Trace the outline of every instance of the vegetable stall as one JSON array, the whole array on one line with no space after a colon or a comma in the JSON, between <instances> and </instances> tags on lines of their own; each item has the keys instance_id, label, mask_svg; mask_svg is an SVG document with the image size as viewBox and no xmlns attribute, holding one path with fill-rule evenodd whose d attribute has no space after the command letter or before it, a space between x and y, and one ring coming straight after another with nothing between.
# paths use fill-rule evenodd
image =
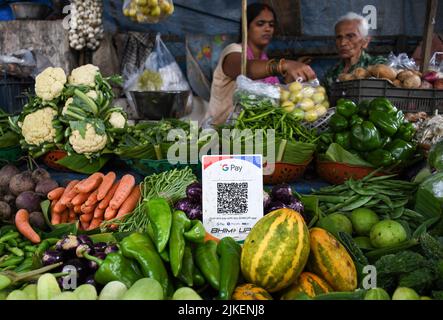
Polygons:
<instances>
[{"instance_id":1,"label":"vegetable stall","mask_svg":"<svg viewBox=\"0 0 443 320\"><path fill-rule=\"evenodd\" d=\"M235 95L235 110L227 123L221 126L197 126L181 117L169 115L135 122L118 103L118 90L126 86L121 75L105 76L101 68L87 62L67 73L58 66L45 68L36 76L34 90L19 113L0 112L0 300L385 300L443 300L443 122L441 101L436 98L433 111L409 110L414 102L383 95L368 97L361 92L336 96L317 81L276 86L262 84L240 77ZM229 192L227 199L213 194L202 173L205 168L202 157L192 160L196 153L221 157L250 156L249 141L255 141L253 152L271 160L260 163L260 193L248 196L263 199L260 216L241 242L233 236L220 236L207 227L205 204L208 197L222 207L238 197L237 208L244 205L237 192ZM419 88L425 81L433 85L440 75L379 65L341 76L337 87L353 86L355 81L382 82L391 89L409 93L442 94L440 88ZM157 1L125 1L123 13L133 21L153 23L168 17L175 11L171 0ZM101 16L98 2L92 1L92 16L87 22L91 37L75 28L69 32L69 41L75 50L96 49L103 37L103 30L97 23ZM157 92L169 81L168 70L143 70L131 85L131 90L144 94ZM258 144L254 139L259 129L264 134ZM181 152L187 155L179 161L170 161ZM89 10L81 6L77 20ZM222 135L225 129L234 135Z\"/></svg>"}]
</instances>

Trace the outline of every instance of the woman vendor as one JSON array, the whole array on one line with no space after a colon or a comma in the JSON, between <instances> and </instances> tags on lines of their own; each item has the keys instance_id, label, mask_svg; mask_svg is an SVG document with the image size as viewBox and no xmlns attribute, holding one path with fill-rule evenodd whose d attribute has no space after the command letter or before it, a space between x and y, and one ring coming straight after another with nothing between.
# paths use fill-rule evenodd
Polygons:
<instances>
[{"instance_id":1,"label":"woman vendor","mask_svg":"<svg viewBox=\"0 0 443 320\"><path fill-rule=\"evenodd\" d=\"M307 65L300 62L282 59L276 60L269 60L265 52L265 50L272 40L275 28L276 20L276 16L274 10L266 4L255 3L248 6L247 11L248 29L247 76L252 79L261 81L270 84L280 84L278 76L283 77L286 82L291 82L297 79L309 80L317 78L314 71ZM233 102L233 96L236 85L236 79L241 73L241 58L242 48L241 44L235 43L227 46L222 53L217 67L214 74L209 105L208 116L213 124L219 125L225 122L234 109Z\"/></svg>"},{"instance_id":2,"label":"woman vendor","mask_svg":"<svg viewBox=\"0 0 443 320\"><path fill-rule=\"evenodd\" d=\"M326 73L324 81L323 80L325 87L329 89L332 84L337 81L340 74L352 73L356 69L360 67L366 68L371 65L380 64L384 64L388 61L380 56L371 56L364 51L367 49L371 39L369 35L369 26L367 20L362 16L351 12L339 19L335 26L336 47L340 57L340 62Z\"/></svg>"}]
</instances>

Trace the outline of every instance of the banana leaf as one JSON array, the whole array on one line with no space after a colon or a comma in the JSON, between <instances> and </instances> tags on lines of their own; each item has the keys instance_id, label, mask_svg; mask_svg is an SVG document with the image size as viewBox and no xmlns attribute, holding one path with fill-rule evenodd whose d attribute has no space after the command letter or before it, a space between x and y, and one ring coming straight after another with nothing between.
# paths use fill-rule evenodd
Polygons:
<instances>
[{"instance_id":1,"label":"banana leaf","mask_svg":"<svg viewBox=\"0 0 443 320\"><path fill-rule=\"evenodd\" d=\"M349 165L369 167L374 167L370 164L357 155L351 153L346 150L338 144L332 143L328 149L323 160L347 164Z\"/></svg>"},{"instance_id":2,"label":"banana leaf","mask_svg":"<svg viewBox=\"0 0 443 320\"><path fill-rule=\"evenodd\" d=\"M57 161L57 164L61 165L65 167L70 170L74 171L78 173L88 174L92 174L101 170L111 158L111 155L105 154L95 159L88 159L83 155L73 154L65 157Z\"/></svg>"}]
</instances>

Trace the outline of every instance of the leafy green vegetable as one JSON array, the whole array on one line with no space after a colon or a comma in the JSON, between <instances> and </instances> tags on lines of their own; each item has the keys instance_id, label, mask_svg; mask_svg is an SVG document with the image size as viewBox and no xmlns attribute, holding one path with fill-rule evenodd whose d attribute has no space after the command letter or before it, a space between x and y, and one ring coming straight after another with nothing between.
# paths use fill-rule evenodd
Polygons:
<instances>
[{"instance_id":1,"label":"leafy green vegetable","mask_svg":"<svg viewBox=\"0 0 443 320\"><path fill-rule=\"evenodd\" d=\"M329 161L348 164L351 165L369 167L374 167L369 163L367 162L357 155L353 154L346 150L338 144L334 143L330 145L330 146L326 153L326 157Z\"/></svg>"},{"instance_id":2,"label":"leafy green vegetable","mask_svg":"<svg viewBox=\"0 0 443 320\"><path fill-rule=\"evenodd\" d=\"M92 174L101 170L106 163L110 160L111 156L108 154L103 155L98 158L93 159L89 159L82 155L77 154L73 154L65 157L57 161L57 164L61 165L71 170L79 173L88 174Z\"/></svg>"}]
</instances>

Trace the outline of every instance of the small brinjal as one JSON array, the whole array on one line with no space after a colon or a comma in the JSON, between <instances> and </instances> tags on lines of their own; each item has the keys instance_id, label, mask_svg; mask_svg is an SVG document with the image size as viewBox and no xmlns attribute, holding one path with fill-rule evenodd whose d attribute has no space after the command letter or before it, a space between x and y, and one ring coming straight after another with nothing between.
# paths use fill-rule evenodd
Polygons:
<instances>
[{"instance_id":1,"label":"small brinjal","mask_svg":"<svg viewBox=\"0 0 443 320\"><path fill-rule=\"evenodd\" d=\"M91 238L89 236L85 235L81 235L77 236L77 237L80 244L86 244L92 247L93 246L93 242Z\"/></svg>"},{"instance_id":2,"label":"small brinjal","mask_svg":"<svg viewBox=\"0 0 443 320\"><path fill-rule=\"evenodd\" d=\"M99 243L95 243L93 246L95 252L104 252L107 247L108 247L107 243L103 242L97 242Z\"/></svg>"},{"instance_id":3,"label":"small brinjal","mask_svg":"<svg viewBox=\"0 0 443 320\"><path fill-rule=\"evenodd\" d=\"M279 201L285 204L289 204L293 195L291 186L287 184L280 184L282 185L277 185L272 188L272 200L275 201Z\"/></svg>"},{"instance_id":4,"label":"small brinjal","mask_svg":"<svg viewBox=\"0 0 443 320\"><path fill-rule=\"evenodd\" d=\"M42 263L45 267L46 266L54 264L61 262L63 262L64 258L64 254L62 251L54 250L48 250L43 254L42 259Z\"/></svg>"},{"instance_id":5,"label":"small brinjal","mask_svg":"<svg viewBox=\"0 0 443 320\"><path fill-rule=\"evenodd\" d=\"M201 202L202 196L202 186L199 182L195 182L188 186L186 190L186 194L189 199L194 202Z\"/></svg>"},{"instance_id":6,"label":"small brinjal","mask_svg":"<svg viewBox=\"0 0 443 320\"><path fill-rule=\"evenodd\" d=\"M76 254L77 258L83 258L83 254L86 253L90 254L93 251L89 245L85 244L80 244L76 249Z\"/></svg>"},{"instance_id":7,"label":"small brinjal","mask_svg":"<svg viewBox=\"0 0 443 320\"><path fill-rule=\"evenodd\" d=\"M94 272L98 270L99 266L96 261L87 260L86 262L87 266L90 270ZM106 254L102 252L97 252L92 256L94 256L102 260L104 260L106 258Z\"/></svg>"},{"instance_id":8,"label":"small brinjal","mask_svg":"<svg viewBox=\"0 0 443 320\"><path fill-rule=\"evenodd\" d=\"M83 260L76 258L69 260L65 262L64 267L69 266L74 267L76 271L77 277L77 284L81 284L88 275L90 275L90 271L87 267L86 263Z\"/></svg>"},{"instance_id":9,"label":"small brinjal","mask_svg":"<svg viewBox=\"0 0 443 320\"><path fill-rule=\"evenodd\" d=\"M81 244L77 236L73 235L65 235L62 239L57 242L56 247L57 250L70 251L74 251L75 253L76 248Z\"/></svg>"}]
</instances>

